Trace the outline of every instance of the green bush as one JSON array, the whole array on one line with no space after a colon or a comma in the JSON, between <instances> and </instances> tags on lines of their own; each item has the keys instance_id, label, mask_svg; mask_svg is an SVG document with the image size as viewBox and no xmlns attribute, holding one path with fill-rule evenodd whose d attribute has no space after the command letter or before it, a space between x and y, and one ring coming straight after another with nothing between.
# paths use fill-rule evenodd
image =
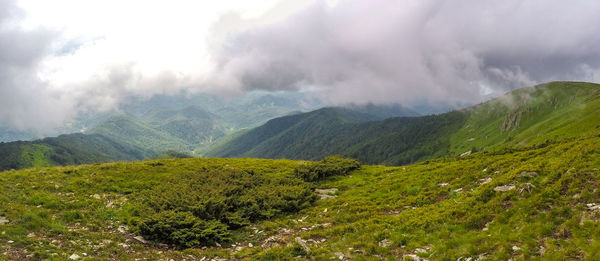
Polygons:
<instances>
[{"instance_id":1,"label":"green bush","mask_svg":"<svg viewBox=\"0 0 600 261\"><path fill-rule=\"evenodd\" d=\"M331 176L344 175L352 171L360 168L360 162L356 160L352 159L343 158L338 156L329 156L318 162L309 163L301 166L295 169L295 175L305 181L310 182L319 181Z\"/></svg>"},{"instance_id":2,"label":"green bush","mask_svg":"<svg viewBox=\"0 0 600 261\"><path fill-rule=\"evenodd\" d=\"M190 246L185 240L192 240L193 245L201 245L213 242L219 242L225 238L219 236L211 237L205 237L205 225L214 223L196 223L201 222L216 222L224 227L225 231L237 229L256 221L271 218L281 214L293 213L310 206L316 201L317 196L312 191L310 185L291 175L268 175L253 171L225 167L220 169L203 169L196 173L175 175L170 180L142 193L140 197L142 204L141 220L137 224L141 232L150 239L171 243L186 247ZM203 229L198 230L197 226Z\"/></svg>"},{"instance_id":3,"label":"green bush","mask_svg":"<svg viewBox=\"0 0 600 261\"><path fill-rule=\"evenodd\" d=\"M230 240L230 233L227 226L218 221L214 220L206 221L195 217L192 213L188 212L162 211L145 220L139 225L140 233L149 239L166 242L180 246L191 247L202 245L213 245L217 242L225 242Z\"/></svg>"}]
</instances>

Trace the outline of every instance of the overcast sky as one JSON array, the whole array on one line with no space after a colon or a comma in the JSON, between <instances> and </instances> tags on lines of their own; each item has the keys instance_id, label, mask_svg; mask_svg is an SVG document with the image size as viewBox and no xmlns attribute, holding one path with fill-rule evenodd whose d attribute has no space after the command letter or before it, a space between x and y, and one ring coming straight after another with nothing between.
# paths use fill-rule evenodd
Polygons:
<instances>
[{"instance_id":1,"label":"overcast sky","mask_svg":"<svg viewBox=\"0 0 600 261\"><path fill-rule=\"evenodd\" d=\"M21 130L42 131L56 127L81 112L109 110L125 102L127 97L184 92L208 92L223 95L239 95L249 90L296 90L314 93L329 103L400 103L410 106L425 104L472 104L512 89L555 80L575 80L600 82L600 1L520 0L487 1L483 0L426 1L418 0L340 0L336 1L228 0L211 1L155 0L0 0L0 124Z\"/></svg>"}]
</instances>

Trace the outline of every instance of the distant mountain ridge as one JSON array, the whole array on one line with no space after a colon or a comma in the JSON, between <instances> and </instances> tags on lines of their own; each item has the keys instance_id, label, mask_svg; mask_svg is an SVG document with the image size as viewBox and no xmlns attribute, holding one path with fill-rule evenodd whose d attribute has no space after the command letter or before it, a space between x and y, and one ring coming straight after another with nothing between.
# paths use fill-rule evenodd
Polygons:
<instances>
[{"instance_id":1,"label":"distant mountain ridge","mask_svg":"<svg viewBox=\"0 0 600 261\"><path fill-rule=\"evenodd\" d=\"M307 113L275 119L266 123L208 151L206 156L215 157L242 157L281 158L315 160L333 154L356 158L367 164L401 165L436 157L462 154L469 151L490 148L496 149L537 145L575 136L600 126L600 85L591 83L573 82L553 82L516 90L496 99L468 108L437 115L418 117L399 117L378 121L344 120L353 117L343 113L335 113L333 109L323 111L319 110Z\"/></svg>"},{"instance_id":2,"label":"distant mountain ridge","mask_svg":"<svg viewBox=\"0 0 600 261\"><path fill-rule=\"evenodd\" d=\"M141 148L116 142L108 138L101 135L69 134L52 138L48 138L32 141L21 141L5 143L0 143L0 170L17 169L32 167L39 167L59 165L70 165L96 163L101 162L123 161L142 160L154 154L152 152Z\"/></svg>"}]
</instances>

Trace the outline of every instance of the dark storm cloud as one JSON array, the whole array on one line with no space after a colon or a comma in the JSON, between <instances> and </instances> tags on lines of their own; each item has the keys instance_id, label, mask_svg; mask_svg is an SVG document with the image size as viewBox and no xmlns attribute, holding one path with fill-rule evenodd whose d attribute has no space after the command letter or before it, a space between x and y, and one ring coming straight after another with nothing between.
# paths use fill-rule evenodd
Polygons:
<instances>
[{"instance_id":1,"label":"dark storm cloud","mask_svg":"<svg viewBox=\"0 0 600 261\"><path fill-rule=\"evenodd\" d=\"M483 1L479 0L451 1L346 0L333 7L320 2L280 22L244 30L229 36L217 51L217 60L220 69L212 83L216 85L235 84L244 89L314 89L334 103L359 102L401 102L405 104L432 103L462 104L477 102L490 95L495 95L515 88L553 80L600 80L600 1Z\"/></svg>"}]
</instances>

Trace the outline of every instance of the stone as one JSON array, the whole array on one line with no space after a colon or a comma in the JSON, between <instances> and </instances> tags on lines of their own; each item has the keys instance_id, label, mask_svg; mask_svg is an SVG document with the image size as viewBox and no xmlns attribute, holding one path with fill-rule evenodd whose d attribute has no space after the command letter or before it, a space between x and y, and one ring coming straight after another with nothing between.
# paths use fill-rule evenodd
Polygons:
<instances>
[{"instance_id":1,"label":"stone","mask_svg":"<svg viewBox=\"0 0 600 261\"><path fill-rule=\"evenodd\" d=\"M339 252L335 252L334 255L340 260L344 260L345 257L343 253Z\"/></svg>"},{"instance_id":2,"label":"stone","mask_svg":"<svg viewBox=\"0 0 600 261\"><path fill-rule=\"evenodd\" d=\"M479 184L481 185L489 183L493 180L492 179L491 177L489 177L485 178L479 179Z\"/></svg>"},{"instance_id":3,"label":"stone","mask_svg":"<svg viewBox=\"0 0 600 261\"><path fill-rule=\"evenodd\" d=\"M522 177L532 178L539 175L537 172L530 172L524 171L520 173L519 176Z\"/></svg>"},{"instance_id":4,"label":"stone","mask_svg":"<svg viewBox=\"0 0 600 261\"><path fill-rule=\"evenodd\" d=\"M308 255L311 251L307 244L306 245L306 241L299 237L296 237L295 240L305 251Z\"/></svg>"},{"instance_id":5,"label":"stone","mask_svg":"<svg viewBox=\"0 0 600 261\"><path fill-rule=\"evenodd\" d=\"M515 186L513 185L505 185L501 186L498 186L494 188L494 191L500 192L504 192L509 191L515 189Z\"/></svg>"},{"instance_id":6,"label":"stone","mask_svg":"<svg viewBox=\"0 0 600 261\"><path fill-rule=\"evenodd\" d=\"M81 258L80 256L76 254L73 254L68 258L72 260L77 260Z\"/></svg>"},{"instance_id":7,"label":"stone","mask_svg":"<svg viewBox=\"0 0 600 261\"><path fill-rule=\"evenodd\" d=\"M315 189L315 193L317 193L320 199L330 199L338 197L334 195L338 190L337 188L331 188L329 189Z\"/></svg>"},{"instance_id":8,"label":"stone","mask_svg":"<svg viewBox=\"0 0 600 261\"><path fill-rule=\"evenodd\" d=\"M135 236L134 239L144 244L147 244L150 243L141 236Z\"/></svg>"},{"instance_id":9,"label":"stone","mask_svg":"<svg viewBox=\"0 0 600 261\"><path fill-rule=\"evenodd\" d=\"M10 222L10 220L3 216L0 216L0 225L2 225L6 224Z\"/></svg>"},{"instance_id":10,"label":"stone","mask_svg":"<svg viewBox=\"0 0 600 261\"><path fill-rule=\"evenodd\" d=\"M390 244L393 242L388 239L384 239L382 240L377 244L381 247L385 247L383 248L390 246L388 245L392 245Z\"/></svg>"},{"instance_id":11,"label":"stone","mask_svg":"<svg viewBox=\"0 0 600 261\"><path fill-rule=\"evenodd\" d=\"M461 154L460 153L460 157L464 157L469 155L473 152L472 151L468 151L466 152L465 152Z\"/></svg>"}]
</instances>

